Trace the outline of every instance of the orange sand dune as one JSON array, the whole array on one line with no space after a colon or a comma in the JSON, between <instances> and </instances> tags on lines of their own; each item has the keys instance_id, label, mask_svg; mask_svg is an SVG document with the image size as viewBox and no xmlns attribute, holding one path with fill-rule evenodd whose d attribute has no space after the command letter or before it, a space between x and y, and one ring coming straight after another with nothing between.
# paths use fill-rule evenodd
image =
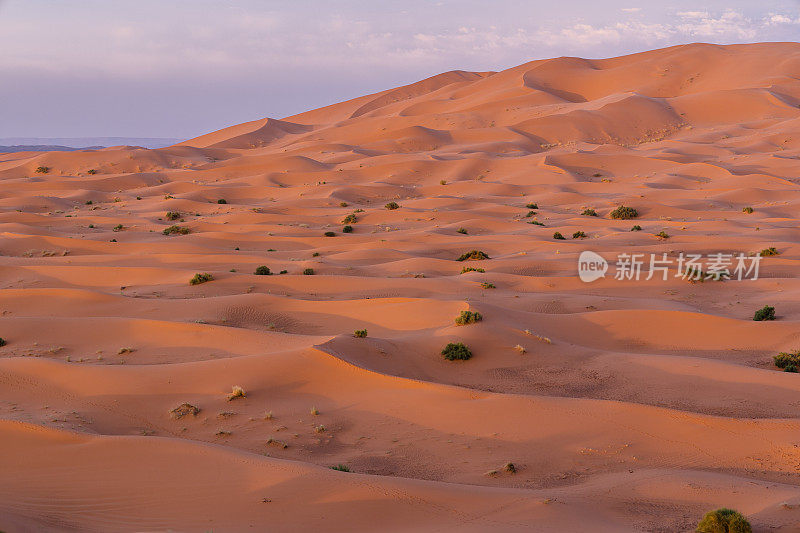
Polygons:
<instances>
[{"instance_id":1,"label":"orange sand dune","mask_svg":"<svg viewBox=\"0 0 800 533\"><path fill-rule=\"evenodd\" d=\"M688 45L605 60L566 58L535 61L500 72L453 72L290 117L253 120L155 151L131 147L69 152L0 154L0 390L0 531L468 531L692 531L705 511L724 506L744 512L756 531L800 531L800 379L774 366L773 355L800 349L800 304L797 170L800 148L800 45L794 42L728 46ZM631 280L615 279L617 255L741 254L750 259L773 247L776 253L761 258L759 279L689 282L673 275ZM578 257L590 249L611 263L607 277L585 284L577 275ZM448 342L462 342L472 350L469 361L447 361L440 352ZM615 220L610 213L621 204L638 210L635 220ZM482 321L458 326L454 319L466 311L481 313ZM754 312L774 305L776 321L753 321ZM472 249L486 253L484 260L457 260ZM190 285L196 273L213 279ZM244 396L228 399L235 386Z\"/></svg>"}]
</instances>

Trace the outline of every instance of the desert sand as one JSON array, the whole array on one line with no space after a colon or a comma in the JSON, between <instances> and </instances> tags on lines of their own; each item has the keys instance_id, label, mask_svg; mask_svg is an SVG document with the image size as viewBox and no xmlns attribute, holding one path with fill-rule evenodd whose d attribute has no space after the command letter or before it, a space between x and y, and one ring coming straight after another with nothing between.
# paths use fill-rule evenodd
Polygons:
<instances>
[{"instance_id":1,"label":"desert sand","mask_svg":"<svg viewBox=\"0 0 800 533\"><path fill-rule=\"evenodd\" d=\"M605 60L566 58L536 61L500 72L453 72L280 120L259 119L156 150L125 146L97 150L0 154L0 364L0 529L6 533L49 531L534 531L549 532L692 531L705 511L725 506L745 513L756 531L800 532L800 377L774 367L773 354L800 348L799 209L800 201L800 43L736 45L688 45ZM577 276L578 254L589 249L612 261L618 253L755 253L773 246L780 255L763 258L758 280L689 282L680 278L583 282ZM448 341L468 344L472 359L449 362L439 353ZM753 312L767 304L776 306L777 321L753 322ZM608 214L621 204L637 209L637 220L614 220ZM453 321L463 311L480 312L483 321L461 326ZM456 261L471 249L484 251L489 260ZM214 279L190 285L198 272ZM189 232L164 235L173 224ZM263 264L272 275L253 274ZM235 386L245 395L228 399Z\"/></svg>"}]
</instances>

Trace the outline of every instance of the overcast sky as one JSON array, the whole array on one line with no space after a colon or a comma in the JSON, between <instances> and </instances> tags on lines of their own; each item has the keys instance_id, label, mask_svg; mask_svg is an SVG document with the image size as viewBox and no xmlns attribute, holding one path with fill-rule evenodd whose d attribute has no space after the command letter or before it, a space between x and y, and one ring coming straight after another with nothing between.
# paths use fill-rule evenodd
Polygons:
<instances>
[{"instance_id":1,"label":"overcast sky","mask_svg":"<svg viewBox=\"0 0 800 533\"><path fill-rule=\"evenodd\" d=\"M280 117L425 78L446 70L500 70L535 59L566 55L596 58L697 41L721 43L800 40L800 4L799 0L703 1L672 0L668 6L656 1L569 0L342 0L227 1L185 0L0 0L0 137L138 136L187 138L229 125L267 116Z\"/></svg>"}]
</instances>

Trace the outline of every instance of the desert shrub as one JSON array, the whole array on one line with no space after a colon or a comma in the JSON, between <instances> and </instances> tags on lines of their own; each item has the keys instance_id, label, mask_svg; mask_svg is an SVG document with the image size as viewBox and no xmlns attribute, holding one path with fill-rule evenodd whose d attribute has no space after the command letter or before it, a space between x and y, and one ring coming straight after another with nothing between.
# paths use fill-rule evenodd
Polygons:
<instances>
[{"instance_id":1,"label":"desert shrub","mask_svg":"<svg viewBox=\"0 0 800 533\"><path fill-rule=\"evenodd\" d=\"M464 228L462 227L457 230L457 233L464 234L468 234L468 231Z\"/></svg>"},{"instance_id":2,"label":"desert shrub","mask_svg":"<svg viewBox=\"0 0 800 533\"><path fill-rule=\"evenodd\" d=\"M234 386L232 387L232 391L228 396L228 400L231 401L238 398L245 398L246 394L243 388L239 386Z\"/></svg>"},{"instance_id":3,"label":"desert shrub","mask_svg":"<svg viewBox=\"0 0 800 533\"><path fill-rule=\"evenodd\" d=\"M777 355L772 358L776 367L783 369L785 369L790 366L794 366L796 367L800 366L800 351L793 352L781 352Z\"/></svg>"},{"instance_id":4,"label":"desert shrub","mask_svg":"<svg viewBox=\"0 0 800 533\"><path fill-rule=\"evenodd\" d=\"M545 224L539 221L535 220L531 221L530 221L527 223L540 226L544 226Z\"/></svg>"},{"instance_id":5,"label":"desert shrub","mask_svg":"<svg viewBox=\"0 0 800 533\"><path fill-rule=\"evenodd\" d=\"M334 466L329 467L333 470L344 472L350 472L350 468L346 465L342 464L338 464Z\"/></svg>"},{"instance_id":6,"label":"desert shrub","mask_svg":"<svg viewBox=\"0 0 800 533\"><path fill-rule=\"evenodd\" d=\"M218 199L217 202L217 204L227 204L227 200L225 199Z\"/></svg>"},{"instance_id":7,"label":"desert shrub","mask_svg":"<svg viewBox=\"0 0 800 533\"><path fill-rule=\"evenodd\" d=\"M610 213L611 218L616 219L622 219L622 220L635 218L638 217L638 213L636 209L621 205Z\"/></svg>"},{"instance_id":8,"label":"desert shrub","mask_svg":"<svg viewBox=\"0 0 800 533\"><path fill-rule=\"evenodd\" d=\"M440 180L440 185L447 185L447 181L443 179L444 180Z\"/></svg>"},{"instance_id":9,"label":"desert shrub","mask_svg":"<svg viewBox=\"0 0 800 533\"><path fill-rule=\"evenodd\" d=\"M573 233L572 238L574 239L581 238L585 238L586 236L586 234L582 231L577 231Z\"/></svg>"},{"instance_id":10,"label":"desert shrub","mask_svg":"<svg viewBox=\"0 0 800 533\"><path fill-rule=\"evenodd\" d=\"M213 276L209 273L196 273L190 281L190 285L196 285L208 282L213 280Z\"/></svg>"},{"instance_id":11,"label":"desert shrub","mask_svg":"<svg viewBox=\"0 0 800 533\"><path fill-rule=\"evenodd\" d=\"M595 210L593 209L585 209L581 214L584 216L591 216L595 217L598 216Z\"/></svg>"},{"instance_id":12,"label":"desert shrub","mask_svg":"<svg viewBox=\"0 0 800 533\"><path fill-rule=\"evenodd\" d=\"M485 252L478 250L472 250L461 255L456 261L475 260L485 260L490 258Z\"/></svg>"},{"instance_id":13,"label":"desert shrub","mask_svg":"<svg viewBox=\"0 0 800 533\"><path fill-rule=\"evenodd\" d=\"M0 338L0 347L5 346L7 343L6 339Z\"/></svg>"},{"instance_id":14,"label":"desert shrub","mask_svg":"<svg viewBox=\"0 0 800 533\"><path fill-rule=\"evenodd\" d=\"M771 256L776 256L780 254L780 252L774 247L764 248L760 253L760 256L764 257Z\"/></svg>"},{"instance_id":15,"label":"desert shrub","mask_svg":"<svg viewBox=\"0 0 800 533\"><path fill-rule=\"evenodd\" d=\"M88 174L93 175L98 173L99 172L95 169L91 169L87 171Z\"/></svg>"},{"instance_id":16,"label":"desert shrub","mask_svg":"<svg viewBox=\"0 0 800 533\"><path fill-rule=\"evenodd\" d=\"M335 237L336 235L336 233L332 231L328 231L324 233L324 236L329 237Z\"/></svg>"},{"instance_id":17,"label":"desert shrub","mask_svg":"<svg viewBox=\"0 0 800 533\"><path fill-rule=\"evenodd\" d=\"M793 373L798 373L798 366L791 364L783 368L784 372Z\"/></svg>"},{"instance_id":18,"label":"desert shrub","mask_svg":"<svg viewBox=\"0 0 800 533\"><path fill-rule=\"evenodd\" d=\"M526 208L531 209L539 209L538 204L536 203L528 203L527 205L526 203Z\"/></svg>"},{"instance_id":19,"label":"desert shrub","mask_svg":"<svg viewBox=\"0 0 800 533\"><path fill-rule=\"evenodd\" d=\"M467 310L461 312L459 316L455 318L455 323L458 325L466 325L478 322L482 320L482 315L478 312L474 312Z\"/></svg>"},{"instance_id":20,"label":"desert shrub","mask_svg":"<svg viewBox=\"0 0 800 533\"><path fill-rule=\"evenodd\" d=\"M312 255L312 257L316 257L320 256L320 253L318 252L313 252Z\"/></svg>"},{"instance_id":21,"label":"desert shrub","mask_svg":"<svg viewBox=\"0 0 800 533\"><path fill-rule=\"evenodd\" d=\"M354 336L358 338L363 338L367 337L367 330L365 329L361 329L363 330L355 330L354 332Z\"/></svg>"},{"instance_id":22,"label":"desert shrub","mask_svg":"<svg viewBox=\"0 0 800 533\"><path fill-rule=\"evenodd\" d=\"M775 308L772 306L766 305L760 309L755 312L753 320L756 321L762 321L775 320Z\"/></svg>"},{"instance_id":23,"label":"desert shrub","mask_svg":"<svg viewBox=\"0 0 800 533\"><path fill-rule=\"evenodd\" d=\"M474 272L485 273L485 269L481 268L469 267L463 267L461 273L462 274L470 272Z\"/></svg>"},{"instance_id":24,"label":"desert shrub","mask_svg":"<svg viewBox=\"0 0 800 533\"><path fill-rule=\"evenodd\" d=\"M85 203L85 205L92 205L93 203L93 201L91 200L87 200Z\"/></svg>"},{"instance_id":25,"label":"desert shrub","mask_svg":"<svg viewBox=\"0 0 800 533\"><path fill-rule=\"evenodd\" d=\"M271 275L271 271L270 270L267 266L263 265L261 265L256 268L254 272L255 275Z\"/></svg>"},{"instance_id":26,"label":"desert shrub","mask_svg":"<svg viewBox=\"0 0 800 533\"><path fill-rule=\"evenodd\" d=\"M348 214L342 221L343 224L353 224L357 222L357 216L354 214Z\"/></svg>"},{"instance_id":27,"label":"desert shrub","mask_svg":"<svg viewBox=\"0 0 800 533\"><path fill-rule=\"evenodd\" d=\"M46 166L40 166L36 168L35 172L38 173L46 174L50 172L50 168Z\"/></svg>"},{"instance_id":28,"label":"desert shrub","mask_svg":"<svg viewBox=\"0 0 800 533\"><path fill-rule=\"evenodd\" d=\"M634 225L631 229L630 231L641 231L642 229L640 225Z\"/></svg>"},{"instance_id":29,"label":"desert shrub","mask_svg":"<svg viewBox=\"0 0 800 533\"><path fill-rule=\"evenodd\" d=\"M200 408L188 403L184 403L170 410L170 415L175 419L180 419L186 416L196 416L200 412Z\"/></svg>"},{"instance_id":30,"label":"desert shrub","mask_svg":"<svg viewBox=\"0 0 800 533\"><path fill-rule=\"evenodd\" d=\"M395 202L393 201L386 204L385 203L385 208L389 210L394 210L399 208L401 206Z\"/></svg>"},{"instance_id":31,"label":"desert shrub","mask_svg":"<svg viewBox=\"0 0 800 533\"><path fill-rule=\"evenodd\" d=\"M530 218L536 215L538 213L532 209L525 214L524 218Z\"/></svg>"},{"instance_id":32,"label":"desert shrub","mask_svg":"<svg viewBox=\"0 0 800 533\"><path fill-rule=\"evenodd\" d=\"M663 239L667 239L671 237L663 230L656 234L656 237L663 240Z\"/></svg>"},{"instance_id":33,"label":"desert shrub","mask_svg":"<svg viewBox=\"0 0 800 533\"><path fill-rule=\"evenodd\" d=\"M752 533L752 528L750 524L744 516L735 510L724 508L720 508L705 514L703 518L699 523L696 530L697 533Z\"/></svg>"},{"instance_id":34,"label":"desert shrub","mask_svg":"<svg viewBox=\"0 0 800 533\"><path fill-rule=\"evenodd\" d=\"M181 216L180 212L178 212L168 211L165 216L166 219L172 221L177 220L181 218Z\"/></svg>"},{"instance_id":35,"label":"desert shrub","mask_svg":"<svg viewBox=\"0 0 800 533\"><path fill-rule=\"evenodd\" d=\"M748 206L742 209L743 212L747 214L751 214L755 211L754 210L752 207Z\"/></svg>"},{"instance_id":36,"label":"desert shrub","mask_svg":"<svg viewBox=\"0 0 800 533\"><path fill-rule=\"evenodd\" d=\"M459 342L460 343L448 343L441 352L445 359L453 361L454 360L467 360L471 358L472 354L468 347Z\"/></svg>"},{"instance_id":37,"label":"desert shrub","mask_svg":"<svg viewBox=\"0 0 800 533\"><path fill-rule=\"evenodd\" d=\"M117 232L123 231L124 227L122 224L119 224L115 226L114 227L112 231Z\"/></svg>"},{"instance_id":38,"label":"desert shrub","mask_svg":"<svg viewBox=\"0 0 800 533\"><path fill-rule=\"evenodd\" d=\"M190 233L190 229L188 227L184 227L176 225L172 225L164 229L162 232L165 235L169 235L176 234L185 235Z\"/></svg>"},{"instance_id":39,"label":"desert shrub","mask_svg":"<svg viewBox=\"0 0 800 533\"><path fill-rule=\"evenodd\" d=\"M555 232L553 235L553 239L560 240L565 240L565 237L559 232Z\"/></svg>"},{"instance_id":40,"label":"desert shrub","mask_svg":"<svg viewBox=\"0 0 800 533\"><path fill-rule=\"evenodd\" d=\"M486 289L493 289L497 287L493 284L494 283L489 282L482 282L481 284L481 288Z\"/></svg>"},{"instance_id":41,"label":"desert shrub","mask_svg":"<svg viewBox=\"0 0 800 533\"><path fill-rule=\"evenodd\" d=\"M348 203L344 201L343 201L339 203L340 207L347 207L348 205Z\"/></svg>"},{"instance_id":42,"label":"desert shrub","mask_svg":"<svg viewBox=\"0 0 800 533\"><path fill-rule=\"evenodd\" d=\"M303 275L314 275L315 273L314 269L312 268L307 268L303 270Z\"/></svg>"},{"instance_id":43,"label":"desert shrub","mask_svg":"<svg viewBox=\"0 0 800 533\"><path fill-rule=\"evenodd\" d=\"M343 225L342 232L345 233L352 233L353 231L353 227L349 225L345 225L344 227Z\"/></svg>"}]
</instances>

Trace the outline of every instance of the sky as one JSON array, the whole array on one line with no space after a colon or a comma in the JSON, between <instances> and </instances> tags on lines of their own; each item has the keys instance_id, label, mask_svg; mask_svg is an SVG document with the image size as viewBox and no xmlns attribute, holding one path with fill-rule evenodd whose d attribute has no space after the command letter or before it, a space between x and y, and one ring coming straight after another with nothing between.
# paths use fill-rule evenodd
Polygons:
<instances>
[{"instance_id":1,"label":"sky","mask_svg":"<svg viewBox=\"0 0 800 533\"><path fill-rule=\"evenodd\" d=\"M383 0L208 1L204 0L0 0L0 137L89 137L108 136L188 138L231 125L268 116L278 118L419 80L447 70L501 70L536 59L563 56L602 58L690 42L732 43L800 40L800 0L699 1L587 0Z\"/></svg>"}]
</instances>

